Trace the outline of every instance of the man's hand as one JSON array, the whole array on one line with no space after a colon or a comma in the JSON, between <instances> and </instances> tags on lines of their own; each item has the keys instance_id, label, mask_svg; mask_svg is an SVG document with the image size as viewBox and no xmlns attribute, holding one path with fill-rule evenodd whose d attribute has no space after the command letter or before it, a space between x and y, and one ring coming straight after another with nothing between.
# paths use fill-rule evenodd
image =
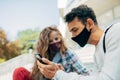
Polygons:
<instances>
[{"instance_id":1,"label":"man's hand","mask_svg":"<svg viewBox=\"0 0 120 80\"><path fill-rule=\"evenodd\" d=\"M57 64L57 65L59 69L59 70L63 70L64 72L64 69L62 65L61 64Z\"/></svg>"},{"instance_id":2,"label":"man's hand","mask_svg":"<svg viewBox=\"0 0 120 80\"><path fill-rule=\"evenodd\" d=\"M43 64L38 61L37 62L38 68L39 68L41 73L47 78L52 79L57 71L59 70L57 69L63 70L64 70L64 69L61 64L56 64L48 60L49 59L42 58L42 61L47 64Z\"/></svg>"}]
</instances>

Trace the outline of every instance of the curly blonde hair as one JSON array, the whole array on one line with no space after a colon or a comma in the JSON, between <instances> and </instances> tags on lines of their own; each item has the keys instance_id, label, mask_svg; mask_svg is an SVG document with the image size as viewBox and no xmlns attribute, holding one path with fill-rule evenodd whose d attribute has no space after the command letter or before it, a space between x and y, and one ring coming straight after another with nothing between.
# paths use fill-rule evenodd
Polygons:
<instances>
[{"instance_id":1,"label":"curly blonde hair","mask_svg":"<svg viewBox=\"0 0 120 80\"><path fill-rule=\"evenodd\" d=\"M49 37L51 33L51 32L55 31L56 32L60 35L61 41L60 53L63 54L64 54L67 49L66 44L65 46L64 40L60 32L57 28L57 26L53 25L48 27L47 27L44 29L42 31L39 36L39 40L37 44L37 52L41 54L43 58L44 57L48 59L50 59L50 56L48 55L49 51L48 49L49 47ZM32 71L31 76L32 80L37 80L38 78L38 77L42 79L40 80L43 80L43 76L40 72L37 65L37 60L35 60L34 65L32 69Z\"/></svg>"}]
</instances>

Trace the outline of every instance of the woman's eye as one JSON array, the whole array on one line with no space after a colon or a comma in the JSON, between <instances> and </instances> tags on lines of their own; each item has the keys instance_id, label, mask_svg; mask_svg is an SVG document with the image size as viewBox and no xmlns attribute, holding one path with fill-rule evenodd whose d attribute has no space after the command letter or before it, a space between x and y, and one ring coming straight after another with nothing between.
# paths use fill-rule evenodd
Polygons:
<instances>
[{"instance_id":1,"label":"woman's eye","mask_svg":"<svg viewBox=\"0 0 120 80\"><path fill-rule=\"evenodd\" d=\"M51 43L53 41L50 40L49 42Z\"/></svg>"},{"instance_id":2,"label":"woman's eye","mask_svg":"<svg viewBox=\"0 0 120 80\"><path fill-rule=\"evenodd\" d=\"M58 38L55 38L55 40L58 40Z\"/></svg>"}]
</instances>

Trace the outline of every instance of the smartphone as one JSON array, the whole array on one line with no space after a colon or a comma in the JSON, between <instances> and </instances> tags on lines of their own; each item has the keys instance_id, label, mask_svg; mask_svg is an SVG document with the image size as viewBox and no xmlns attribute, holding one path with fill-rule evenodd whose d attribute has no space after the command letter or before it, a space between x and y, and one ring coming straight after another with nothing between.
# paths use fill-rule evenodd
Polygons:
<instances>
[{"instance_id":1,"label":"smartphone","mask_svg":"<svg viewBox=\"0 0 120 80\"><path fill-rule=\"evenodd\" d=\"M42 61L42 55L41 57L40 53L36 53L35 56L37 60L39 60L40 63L45 64L47 64Z\"/></svg>"}]
</instances>

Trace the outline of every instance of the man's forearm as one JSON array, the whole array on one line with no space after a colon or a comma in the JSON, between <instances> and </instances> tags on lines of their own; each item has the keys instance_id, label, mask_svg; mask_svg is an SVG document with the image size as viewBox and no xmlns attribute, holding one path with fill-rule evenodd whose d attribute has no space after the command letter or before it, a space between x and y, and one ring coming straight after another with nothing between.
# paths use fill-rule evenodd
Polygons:
<instances>
[{"instance_id":1,"label":"man's forearm","mask_svg":"<svg viewBox=\"0 0 120 80\"><path fill-rule=\"evenodd\" d=\"M112 78L105 73L103 72L99 74L95 74L87 76L79 75L76 73L75 72L67 73L61 70L58 70L55 75L53 79L54 80L114 80Z\"/></svg>"},{"instance_id":2,"label":"man's forearm","mask_svg":"<svg viewBox=\"0 0 120 80\"><path fill-rule=\"evenodd\" d=\"M67 73L61 70L58 70L55 75L53 79L54 80L79 80L80 76L81 75L77 75L79 74L73 72L69 73Z\"/></svg>"}]
</instances>

